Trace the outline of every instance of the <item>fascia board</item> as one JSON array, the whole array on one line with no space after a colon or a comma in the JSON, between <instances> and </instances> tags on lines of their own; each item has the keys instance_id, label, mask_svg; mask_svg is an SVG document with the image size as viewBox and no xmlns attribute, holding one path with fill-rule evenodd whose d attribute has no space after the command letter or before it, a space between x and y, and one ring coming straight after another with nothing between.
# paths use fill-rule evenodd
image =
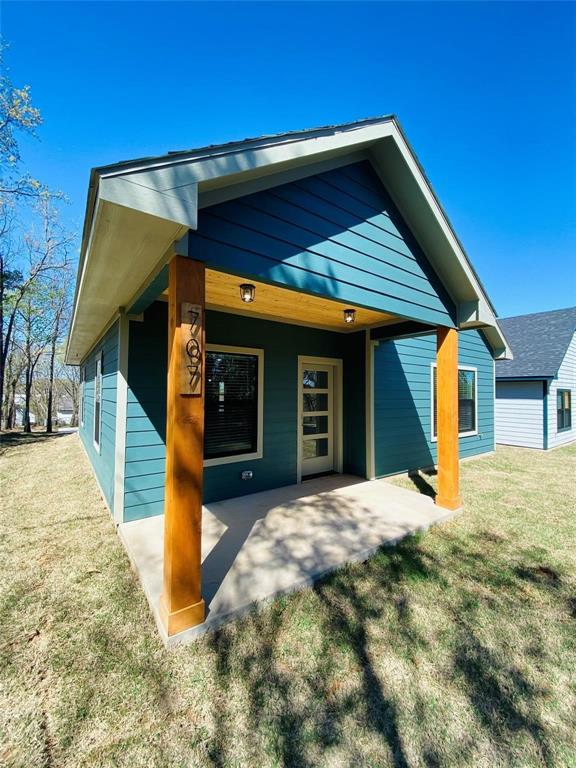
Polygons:
<instances>
[{"instance_id":1,"label":"fascia board","mask_svg":"<svg viewBox=\"0 0 576 768\"><path fill-rule=\"evenodd\" d=\"M101 179L99 194L100 199L156 217L177 223L193 229L197 229L197 216L198 184L191 182L175 191L163 190L152 184L147 184L127 178L118 177Z\"/></svg>"}]
</instances>

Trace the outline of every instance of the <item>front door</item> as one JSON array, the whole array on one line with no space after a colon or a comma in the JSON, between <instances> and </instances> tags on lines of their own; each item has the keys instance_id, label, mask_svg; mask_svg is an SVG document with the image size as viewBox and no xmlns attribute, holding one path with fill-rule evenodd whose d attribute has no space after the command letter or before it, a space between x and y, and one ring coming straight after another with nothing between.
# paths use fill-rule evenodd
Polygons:
<instances>
[{"instance_id":1,"label":"front door","mask_svg":"<svg viewBox=\"0 0 576 768\"><path fill-rule=\"evenodd\" d=\"M299 395L301 402L301 426L300 430L301 450L301 477L317 474L335 471L335 417L334 384L335 373L333 365L306 362L300 364L300 376Z\"/></svg>"}]
</instances>

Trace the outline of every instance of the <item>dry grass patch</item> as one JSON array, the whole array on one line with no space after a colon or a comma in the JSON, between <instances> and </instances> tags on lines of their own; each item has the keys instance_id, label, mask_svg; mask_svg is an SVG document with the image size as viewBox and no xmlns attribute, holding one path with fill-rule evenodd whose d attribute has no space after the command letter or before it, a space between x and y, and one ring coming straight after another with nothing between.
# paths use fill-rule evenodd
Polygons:
<instances>
[{"instance_id":1,"label":"dry grass patch","mask_svg":"<svg viewBox=\"0 0 576 768\"><path fill-rule=\"evenodd\" d=\"M462 466L466 513L420 538L411 538L362 564L344 569L314 587L285 598L185 648L168 653L160 646L151 617L75 436L36 438L26 441L10 438L0 458L3 508L0 550L3 566L0 607L1 639L0 763L13 767L157 766L575 766L576 658L575 446L546 454L510 449ZM433 493L434 478L422 476L418 483Z\"/></svg>"}]
</instances>

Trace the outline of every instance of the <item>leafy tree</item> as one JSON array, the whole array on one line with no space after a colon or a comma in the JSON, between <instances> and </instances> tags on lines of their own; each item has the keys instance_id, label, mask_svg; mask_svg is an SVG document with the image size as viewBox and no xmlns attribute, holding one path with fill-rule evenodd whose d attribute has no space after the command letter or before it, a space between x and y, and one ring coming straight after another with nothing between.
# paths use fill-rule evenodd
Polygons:
<instances>
[{"instance_id":1,"label":"leafy tree","mask_svg":"<svg viewBox=\"0 0 576 768\"><path fill-rule=\"evenodd\" d=\"M48 375L47 379L46 432L50 434L53 430L52 420L54 403L54 390L56 358L58 346L61 342L63 333L67 327L70 307L66 281L58 275L58 279L53 279L48 294L52 319L52 323L49 347Z\"/></svg>"},{"instance_id":2,"label":"leafy tree","mask_svg":"<svg viewBox=\"0 0 576 768\"><path fill-rule=\"evenodd\" d=\"M5 262L0 253L0 318L1 322L0 345L0 408L3 407L6 362L18 320L27 323L25 335L32 333L39 323L31 324L32 312L34 308L31 301L32 294L36 302L41 302L44 297L43 291L48 291L48 279L58 271L65 273L69 267L69 251L73 242L73 236L64 230L60 224L52 196L45 191L39 195L34 210L39 223L37 232L27 231L17 249L22 269L6 269ZM61 285L66 287L66 281L61 277ZM59 317L60 334L63 317ZM32 384L31 380L26 385L30 391ZM23 250L27 256L25 262L22 254Z\"/></svg>"},{"instance_id":3,"label":"leafy tree","mask_svg":"<svg viewBox=\"0 0 576 768\"><path fill-rule=\"evenodd\" d=\"M26 398L27 428L30 428L29 410L34 375L45 349L49 349L48 399L52 402L56 351L66 320L66 311L70 281L66 280L73 238L59 223L57 205L63 195L54 193L21 169L19 135L33 135L42 121L39 110L33 105L29 86L14 86L4 65L5 44L0 41L0 424L13 424L15 391L19 378L23 377ZM50 430L52 406L48 410L48 426Z\"/></svg>"},{"instance_id":4,"label":"leafy tree","mask_svg":"<svg viewBox=\"0 0 576 768\"><path fill-rule=\"evenodd\" d=\"M72 417L71 426L78 426L79 422L80 377L80 367L68 365L64 362L64 348L61 348L57 354L56 363L56 378L59 383L62 394L67 396L72 401Z\"/></svg>"},{"instance_id":5,"label":"leafy tree","mask_svg":"<svg viewBox=\"0 0 576 768\"><path fill-rule=\"evenodd\" d=\"M25 366L25 361L24 356L20 348L13 341L8 352L5 374L4 403L3 401L4 425L5 429L11 429L15 427L16 423L16 397L19 383L21 380Z\"/></svg>"},{"instance_id":6,"label":"leafy tree","mask_svg":"<svg viewBox=\"0 0 576 768\"><path fill-rule=\"evenodd\" d=\"M5 65L6 44L0 40L0 205L3 207L10 204L17 197L36 197L42 189L42 185L28 174L19 175L18 168L21 159L17 136L19 132L35 135L35 130L42 122L39 110L32 105L30 86L17 87L12 83Z\"/></svg>"}]
</instances>

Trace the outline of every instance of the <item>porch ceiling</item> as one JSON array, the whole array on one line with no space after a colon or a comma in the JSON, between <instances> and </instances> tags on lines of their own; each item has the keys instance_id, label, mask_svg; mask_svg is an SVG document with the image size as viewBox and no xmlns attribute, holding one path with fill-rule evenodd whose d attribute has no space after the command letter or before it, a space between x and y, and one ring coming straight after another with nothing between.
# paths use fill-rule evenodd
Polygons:
<instances>
[{"instance_id":1,"label":"porch ceiling","mask_svg":"<svg viewBox=\"0 0 576 768\"><path fill-rule=\"evenodd\" d=\"M208 269L206 273L206 304L208 308L257 318L318 327L341 332L352 332L376 325L398 322L402 319L393 315L364 308L251 280L249 282L256 286L255 301L248 305L241 302L239 294L239 284L248 281L239 276ZM356 309L356 318L354 324L345 325L342 312L347 308ZM167 290L161 295L167 298Z\"/></svg>"}]
</instances>

